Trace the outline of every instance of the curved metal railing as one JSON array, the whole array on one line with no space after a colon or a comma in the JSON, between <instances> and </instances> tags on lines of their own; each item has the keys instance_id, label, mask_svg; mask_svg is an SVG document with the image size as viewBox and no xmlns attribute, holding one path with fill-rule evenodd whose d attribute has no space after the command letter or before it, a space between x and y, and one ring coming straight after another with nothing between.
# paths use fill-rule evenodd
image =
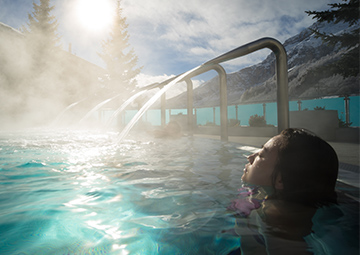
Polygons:
<instances>
[{"instance_id":1,"label":"curved metal railing","mask_svg":"<svg viewBox=\"0 0 360 255\"><path fill-rule=\"evenodd\" d=\"M226 141L228 140L227 101L227 94L226 73L224 69L220 64L227 61L244 56L264 48L272 50L275 55L276 59L277 94L277 103L278 133L289 127L289 110L288 87L287 58L286 52L284 47L278 40L271 38L262 38L239 47L235 49L206 62L194 71L189 73L181 80L179 82L185 81L187 84L187 99L188 125L191 135L193 132L193 88L191 78L214 69L219 74L220 88L220 115L221 133L220 131L221 140ZM149 85L141 89L152 89L157 87L161 88L172 81L179 76L179 75L161 83ZM165 94L161 99L161 108L162 124L165 124Z\"/></svg>"}]
</instances>

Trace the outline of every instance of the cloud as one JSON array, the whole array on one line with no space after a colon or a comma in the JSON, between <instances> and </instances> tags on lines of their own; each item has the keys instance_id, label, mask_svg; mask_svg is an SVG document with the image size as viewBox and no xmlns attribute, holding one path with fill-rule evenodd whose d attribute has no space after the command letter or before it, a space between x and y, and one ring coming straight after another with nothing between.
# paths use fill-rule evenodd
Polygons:
<instances>
[{"instance_id":1,"label":"cloud","mask_svg":"<svg viewBox=\"0 0 360 255\"><path fill-rule=\"evenodd\" d=\"M139 66L144 66L143 73L156 76L163 73L169 75L182 73L215 57L233 49L262 37L273 37L282 42L312 24L313 20L305 14L305 10L328 10L327 4L337 2L334 0L299 0L228 0L224 1L214 0L188 0L176 1L154 0L121 0L121 7L129 25L128 30L131 44L139 58ZM56 6L54 13L59 23L59 33L63 39L64 50L71 42L73 53L103 67L103 64L97 54L101 50L100 43L108 36L109 31L104 29L101 33L95 35L81 29L76 23L76 14L73 7L74 0L57 0L51 3ZM16 20L26 20L27 14L33 11L31 2L25 5L18 0L4 0L6 8L0 9L0 18L4 17L8 20L0 20L16 28L23 24L16 25ZM225 65L231 71L235 71L246 65L254 64L265 58L269 51L264 50L244 57L238 60L231 61Z\"/></svg>"},{"instance_id":2,"label":"cloud","mask_svg":"<svg viewBox=\"0 0 360 255\"><path fill-rule=\"evenodd\" d=\"M203 56L214 55L214 51L211 49L206 48L197 46L198 47L194 47L190 49L190 52L195 55L199 56Z\"/></svg>"},{"instance_id":3,"label":"cloud","mask_svg":"<svg viewBox=\"0 0 360 255\"><path fill-rule=\"evenodd\" d=\"M305 14L305 10L315 10L321 8L327 8L327 4L335 1L323 0L318 1L306 0L302 1L294 0L254 0L250 1L240 0L229 0L225 1L211 0L206 1L194 0L173 1L151 0L153 1L141 0L136 1L122 0L124 14L128 19L130 35L135 46L135 51L138 47L143 52L149 49L148 54L141 55L145 64L153 58L151 48L158 47L163 50L155 53L165 55L171 53L179 62L191 60L197 64L247 43L263 37L273 37L283 42L291 36L296 34L313 23L312 19ZM249 63L252 58L247 58Z\"/></svg>"}]
</instances>

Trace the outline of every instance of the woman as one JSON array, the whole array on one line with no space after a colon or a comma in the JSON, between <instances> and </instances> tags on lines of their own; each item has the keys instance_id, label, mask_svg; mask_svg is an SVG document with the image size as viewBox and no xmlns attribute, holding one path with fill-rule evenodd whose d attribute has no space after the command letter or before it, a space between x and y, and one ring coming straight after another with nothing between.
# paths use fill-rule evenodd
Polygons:
<instances>
[{"instance_id":1,"label":"woman","mask_svg":"<svg viewBox=\"0 0 360 255\"><path fill-rule=\"evenodd\" d=\"M317 208L336 202L335 186L338 172L338 158L332 147L322 139L307 131L300 129L286 129L279 135L272 138L264 145L260 151L248 157L249 162L245 167L242 179L245 185L253 187L246 199L249 208L255 209L245 216L239 209L244 208L244 198L236 201L229 207L245 217L237 217L235 232L241 236L241 254L312 254L304 239L311 232L312 220Z\"/></svg>"}]
</instances>

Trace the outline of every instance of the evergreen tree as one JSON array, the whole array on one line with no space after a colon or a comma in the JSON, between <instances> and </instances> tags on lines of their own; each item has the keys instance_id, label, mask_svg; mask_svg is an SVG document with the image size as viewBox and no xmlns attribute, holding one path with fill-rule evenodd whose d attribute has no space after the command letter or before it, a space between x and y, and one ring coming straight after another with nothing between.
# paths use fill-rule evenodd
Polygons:
<instances>
[{"instance_id":1,"label":"evergreen tree","mask_svg":"<svg viewBox=\"0 0 360 255\"><path fill-rule=\"evenodd\" d=\"M136 67L138 59L133 48L130 48L129 41L129 36L127 31L128 25L126 22L126 18L122 17L122 9L120 5L120 0L117 1L116 12L114 22L109 38L102 43L102 48L103 52L98 54L105 63L108 74L107 84L105 85L109 93L124 93L125 97L127 93L134 89L137 84L135 78L140 73L141 69Z\"/></svg>"},{"instance_id":2,"label":"evergreen tree","mask_svg":"<svg viewBox=\"0 0 360 255\"><path fill-rule=\"evenodd\" d=\"M359 74L359 28L358 28L349 33L344 33L340 35L327 34L314 30L315 35L321 38L325 44L334 46L338 45L343 48L347 48L348 51L343 55L339 61L328 66L334 74L340 74L345 77L356 76ZM328 4L332 9L325 11L306 11L307 14L320 22L335 22L333 23L346 22L351 26L359 23L359 0L343 0L343 3Z\"/></svg>"},{"instance_id":3,"label":"evergreen tree","mask_svg":"<svg viewBox=\"0 0 360 255\"><path fill-rule=\"evenodd\" d=\"M28 15L29 20L26 27L25 25L22 30L26 36L29 48L33 56L35 68L39 69L43 68L48 60L56 61L55 55L60 49L60 38L57 33L58 24L56 18L49 13L54 9L54 6L50 6L50 0L40 0L40 4L33 3L33 13Z\"/></svg>"}]
</instances>

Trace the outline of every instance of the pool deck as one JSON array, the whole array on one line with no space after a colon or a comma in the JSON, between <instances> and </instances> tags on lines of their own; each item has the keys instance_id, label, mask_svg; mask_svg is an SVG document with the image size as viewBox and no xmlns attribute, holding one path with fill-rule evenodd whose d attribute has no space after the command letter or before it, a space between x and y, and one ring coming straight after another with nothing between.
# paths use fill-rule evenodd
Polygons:
<instances>
[{"instance_id":1,"label":"pool deck","mask_svg":"<svg viewBox=\"0 0 360 255\"><path fill-rule=\"evenodd\" d=\"M339 173L338 180L346 184L360 188L359 187L360 180L359 178L360 160L360 156L359 152L360 144L356 143L348 143L332 142L328 143L333 147L337 154L340 162L339 167ZM268 141L271 137L255 137L233 136L229 136L229 142L237 143L257 148L259 148ZM220 140L220 136L212 135L203 135L197 134L194 136Z\"/></svg>"}]
</instances>

